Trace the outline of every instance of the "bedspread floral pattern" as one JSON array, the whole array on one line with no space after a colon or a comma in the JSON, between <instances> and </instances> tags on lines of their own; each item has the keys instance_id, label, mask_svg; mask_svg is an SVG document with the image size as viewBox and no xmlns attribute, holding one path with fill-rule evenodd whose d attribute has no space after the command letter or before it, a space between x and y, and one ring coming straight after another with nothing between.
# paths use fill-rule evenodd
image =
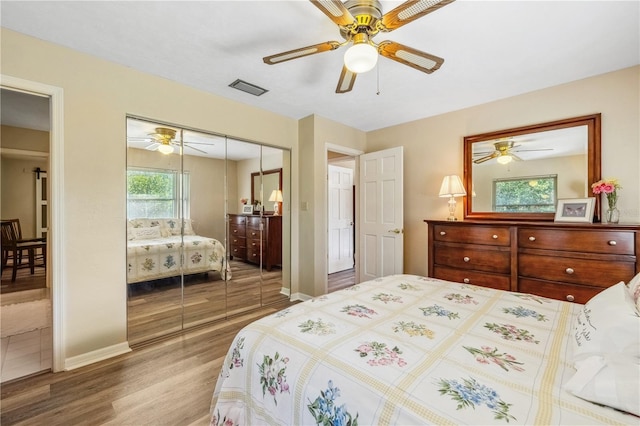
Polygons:
<instances>
[{"instance_id":1,"label":"bedspread floral pattern","mask_svg":"<svg viewBox=\"0 0 640 426\"><path fill-rule=\"evenodd\" d=\"M267 392L272 396L275 404L277 405L277 393L289 393L289 385L286 380L286 365L289 361L289 358L281 356L277 351L274 356L264 355L263 359L261 364L258 364L260 375L260 383L262 387L263 397L265 396Z\"/></svg>"},{"instance_id":2,"label":"bedspread floral pattern","mask_svg":"<svg viewBox=\"0 0 640 426\"><path fill-rule=\"evenodd\" d=\"M443 395L451 396L458 404L456 409L474 408L478 405L483 405L490 409L494 414L496 420L504 420L508 423L510 419L516 420L515 417L509 414L509 409L511 405L503 401L495 390L478 382L473 378L464 378L460 381L455 379L442 379L438 382L440 387L439 392Z\"/></svg>"},{"instance_id":3,"label":"bedspread floral pattern","mask_svg":"<svg viewBox=\"0 0 640 426\"><path fill-rule=\"evenodd\" d=\"M572 320L580 305L409 275L401 275L378 279L296 305L257 321L241 331L231 345L213 396L211 411L211 425L292 424L345 425L370 424L486 424L621 423L630 423L624 414L615 412L590 414L588 403L574 397L568 404L564 393L557 393L550 399L540 400L540 387L552 387L565 377L564 369L572 368L568 362L558 362L558 356L568 349ZM553 348L556 358L534 356L544 346Z\"/></svg>"},{"instance_id":4,"label":"bedspread floral pattern","mask_svg":"<svg viewBox=\"0 0 640 426\"><path fill-rule=\"evenodd\" d=\"M402 358L400 356L403 352L396 346L390 349L386 343L373 341L371 342L365 342L357 348L355 350L361 358L367 358L367 364L371 366L383 366L396 364L400 367L407 365L406 361Z\"/></svg>"},{"instance_id":5,"label":"bedspread floral pattern","mask_svg":"<svg viewBox=\"0 0 640 426\"><path fill-rule=\"evenodd\" d=\"M308 403L308 408L314 418L316 425L331 426L357 426L358 413L354 417L347 411L346 404L337 405L336 400L341 396L339 387L333 387L333 383L330 379L327 389L320 392L320 395L312 402Z\"/></svg>"}]
</instances>

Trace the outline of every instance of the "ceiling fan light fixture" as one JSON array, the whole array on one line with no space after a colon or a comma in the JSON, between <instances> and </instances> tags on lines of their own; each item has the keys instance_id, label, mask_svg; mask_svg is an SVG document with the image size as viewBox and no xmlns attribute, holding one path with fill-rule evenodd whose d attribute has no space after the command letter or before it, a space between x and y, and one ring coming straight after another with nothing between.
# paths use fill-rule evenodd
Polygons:
<instances>
[{"instance_id":1,"label":"ceiling fan light fixture","mask_svg":"<svg viewBox=\"0 0 640 426\"><path fill-rule=\"evenodd\" d=\"M368 36L366 33L357 33L353 39L353 45L345 52L344 59L345 66L353 73L362 73L367 72L374 68L378 59L378 52L375 46L370 44Z\"/></svg>"},{"instance_id":2,"label":"ceiling fan light fixture","mask_svg":"<svg viewBox=\"0 0 640 426\"><path fill-rule=\"evenodd\" d=\"M511 155L500 155L496 160L499 164L503 164L504 165L510 163L513 159Z\"/></svg>"},{"instance_id":3,"label":"ceiling fan light fixture","mask_svg":"<svg viewBox=\"0 0 640 426\"><path fill-rule=\"evenodd\" d=\"M158 147L158 151L166 155L171 154L174 152L174 148L171 145L167 144L162 144Z\"/></svg>"}]
</instances>

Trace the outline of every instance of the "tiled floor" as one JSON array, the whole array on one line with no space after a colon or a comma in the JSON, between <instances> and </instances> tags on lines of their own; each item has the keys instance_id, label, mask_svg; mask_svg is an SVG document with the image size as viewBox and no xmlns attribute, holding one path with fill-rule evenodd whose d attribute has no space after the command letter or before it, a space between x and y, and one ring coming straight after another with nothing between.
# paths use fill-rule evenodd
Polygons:
<instances>
[{"instance_id":1,"label":"tiled floor","mask_svg":"<svg viewBox=\"0 0 640 426\"><path fill-rule=\"evenodd\" d=\"M52 366L52 332L51 326L46 328L10 336L1 339L1 375L0 382L5 382L20 377L50 369Z\"/></svg>"}]
</instances>

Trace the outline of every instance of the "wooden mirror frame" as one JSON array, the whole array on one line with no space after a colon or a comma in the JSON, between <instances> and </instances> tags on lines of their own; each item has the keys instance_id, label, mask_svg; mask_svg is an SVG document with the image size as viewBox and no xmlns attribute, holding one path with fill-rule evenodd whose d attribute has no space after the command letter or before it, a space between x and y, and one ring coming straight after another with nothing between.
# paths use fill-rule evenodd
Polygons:
<instances>
[{"instance_id":1,"label":"wooden mirror frame","mask_svg":"<svg viewBox=\"0 0 640 426\"><path fill-rule=\"evenodd\" d=\"M464 181L467 193L471 193L473 178L472 174L473 162L473 144L490 140L546 131L586 125L588 130L587 143L587 172L588 196L594 196L589 185L601 179L601 113L597 114L589 115L509 129L464 137ZM464 206L464 219L515 220L530 220L553 221L555 213L520 213L498 212L472 212L472 204L466 196L463 200ZM601 203L596 203L596 216L600 217Z\"/></svg>"},{"instance_id":2,"label":"wooden mirror frame","mask_svg":"<svg viewBox=\"0 0 640 426\"><path fill-rule=\"evenodd\" d=\"M261 175L263 176L273 174L278 174L278 189L282 191L282 167L277 169L265 170L261 172L251 172L251 190L252 200L249 201L254 202L255 188L255 178ZM274 204L265 200L261 200L263 210L261 211L265 214L272 214L275 212L272 210L266 210L265 207L269 202L272 206Z\"/></svg>"}]
</instances>

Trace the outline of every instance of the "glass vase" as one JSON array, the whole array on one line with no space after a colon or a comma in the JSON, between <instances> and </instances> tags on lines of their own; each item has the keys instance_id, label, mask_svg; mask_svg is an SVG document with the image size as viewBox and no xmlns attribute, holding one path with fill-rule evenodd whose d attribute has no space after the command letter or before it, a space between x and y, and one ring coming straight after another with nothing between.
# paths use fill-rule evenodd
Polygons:
<instances>
[{"instance_id":1,"label":"glass vase","mask_svg":"<svg viewBox=\"0 0 640 426\"><path fill-rule=\"evenodd\" d=\"M609 223L618 223L619 221L619 215L620 213L618 209L614 205L613 207L609 207L606 211L606 221Z\"/></svg>"}]
</instances>

